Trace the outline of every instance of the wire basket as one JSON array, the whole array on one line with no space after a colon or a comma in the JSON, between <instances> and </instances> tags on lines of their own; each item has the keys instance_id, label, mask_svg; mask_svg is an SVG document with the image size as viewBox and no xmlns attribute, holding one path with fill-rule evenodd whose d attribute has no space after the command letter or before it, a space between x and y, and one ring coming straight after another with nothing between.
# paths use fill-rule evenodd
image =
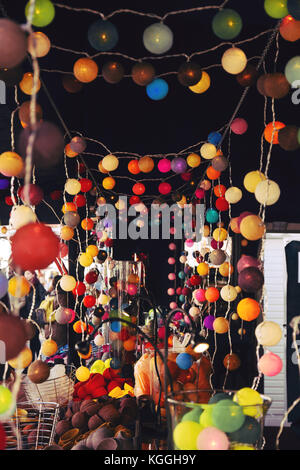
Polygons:
<instances>
[{"instance_id":1,"label":"wire basket","mask_svg":"<svg viewBox=\"0 0 300 470\"><path fill-rule=\"evenodd\" d=\"M57 403L45 402L31 403L33 402L21 402L17 404L16 412L11 419L2 423L6 434L6 450L41 450L45 449L53 443L55 433L55 429L58 418L59 406Z\"/></svg>"},{"instance_id":2,"label":"wire basket","mask_svg":"<svg viewBox=\"0 0 300 470\"><path fill-rule=\"evenodd\" d=\"M61 406L67 405L72 398L74 389L75 379L75 372L76 370L74 366L66 366L66 374L60 377L50 379L40 384L36 384L30 381L28 377L24 375L22 382L26 399L32 403L39 402L53 402L58 404Z\"/></svg>"}]
</instances>

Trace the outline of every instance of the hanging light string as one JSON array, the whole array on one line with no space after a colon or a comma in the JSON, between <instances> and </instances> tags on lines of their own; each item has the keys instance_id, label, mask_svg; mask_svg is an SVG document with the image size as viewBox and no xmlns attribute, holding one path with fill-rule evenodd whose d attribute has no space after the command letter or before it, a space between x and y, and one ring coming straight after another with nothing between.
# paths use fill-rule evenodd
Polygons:
<instances>
[{"instance_id":1,"label":"hanging light string","mask_svg":"<svg viewBox=\"0 0 300 470\"><path fill-rule=\"evenodd\" d=\"M61 52L66 52L72 54L84 56L88 58L93 59L104 56L120 57L128 61L135 62L141 62L150 60L152 61L157 60L159 61L169 59L185 58L188 62L189 61L196 56L208 54L211 52L214 52L221 48L225 46L235 47L243 45L254 41L272 32L274 28L270 28L246 39L234 42L230 41L225 41L221 42L214 46L210 48L197 51L193 52L189 54L185 52L178 53L174 54L165 54L157 56L144 56L139 58L131 56L127 54L116 51L108 51L98 52L94 54L90 54L86 51L80 51L67 48L57 45L51 43L51 48ZM177 73L177 71L172 72L167 73ZM127 75L127 77L131 77L131 75Z\"/></svg>"},{"instance_id":2,"label":"hanging light string","mask_svg":"<svg viewBox=\"0 0 300 470\"><path fill-rule=\"evenodd\" d=\"M155 19L161 22L165 21L168 17L176 15L193 13L200 12L208 10L221 10L226 5L229 0L225 0L219 5L209 5L205 6L179 10L170 11L161 16L154 13L149 12L143 12L130 9L118 9L106 15L101 11L85 8L71 7L71 6L58 3L54 3L54 6L60 8L69 10L69 11L89 13L93 14L102 18L102 20L107 20L117 15L124 14L130 14L138 16L146 17Z\"/></svg>"}]
</instances>

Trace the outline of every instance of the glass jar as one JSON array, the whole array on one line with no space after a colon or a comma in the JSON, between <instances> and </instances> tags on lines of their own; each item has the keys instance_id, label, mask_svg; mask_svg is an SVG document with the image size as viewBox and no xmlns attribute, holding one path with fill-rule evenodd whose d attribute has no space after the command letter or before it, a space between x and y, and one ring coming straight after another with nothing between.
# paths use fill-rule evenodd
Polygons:
<instances>
[{"instance_id":1,"label":"glass jar","mask_svg":"<svg viewBox=\"0 0 300 470\"><path fill-rule=\"evenodd\" d=\"M192 391L186 391L168 396L169 421L168 425L169 429L170 442L172 441L173 449L180 450L262 450L264 443L263 432L265 416L271 404L270 398L246 387L238 391L210 390L199 389Z\"/></svg>"}]
</instances>

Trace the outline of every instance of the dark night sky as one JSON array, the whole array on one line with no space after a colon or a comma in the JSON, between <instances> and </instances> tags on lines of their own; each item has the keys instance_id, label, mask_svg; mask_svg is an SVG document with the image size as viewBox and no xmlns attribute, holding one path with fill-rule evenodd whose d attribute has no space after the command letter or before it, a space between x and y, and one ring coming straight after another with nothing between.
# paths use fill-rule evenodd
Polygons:
<instances>
[{"instance_id":1,"label":"dark night sky","mask_svg":"<svg viewBox=\"0 0 300 470\"><path fill-rule=\"evenodd\" d=\"M209 70L212 81L211 88L203 95L195 95L180 85L175 75L167 76L170 89L168 96L161 102L153 102L146 96L145 89L134 84L130 78L124 78L118 85L110 85L100 78L84 87L83 91L75 95L68 94L62 86L60 74L42 73L42 77L69 129L80 131L85 135L102 141L112 150L120 150L144 154L151 153L176 152L207 137L209 133L223 126L230 118L243 90L234 77L228 74L220 66ZM249 128L244 136L232 136L231 155L233 184L242 188L242 179L246 172L259 168L260 138L263 131L263 98L254 86L247 96L238 115L248 120ZM280 185L282 193L278 203L267 209L266 220L299 222L298 201L298 185L300 170L300 151L286 152L276 145L272 155L269 177ZM174 44L169 53L192 52L213 47L221 41L212 34L211 23L214 11L173 16L166 21L174 33ZM43 30L55 45L94 53L87 40L87 28L97 17L86 13L77 13L57 8L55 21ZM95 9L102 8L105 14L119 8L128 8L162 14L171 10L185 9L203 5L222 3L217 0L200 0L154 2L118 1L101 2L94 0L66 0L65 4ZM145 28L152 23L152 19L124 14L115 16L112 20L119 30L119 42L115 50L134 57L142 57L148 54L142 43L142 35ZM277 21L268 17L264 11L262 0L241 1L229 0L227 7L236 9L243 18L243 29L237 40L243 40L275 26ZM40 59L41 68L71 71L75 60L79 57L52 49L47 57ZM299 125L299 106L292 105L290 95L275 103L277 119L287 124ZM9 149L10 136L9 123L10 113L14 106L12 93L10 93L8 106L0 106L0 151ZM37 181L47 193L55 189L64 187L64 170L60 167L45 175L37 173ZM282 72L287 61L298 53L298 43L285 42L280 36L279 43L280 51L277 70ZM24 12L25 0L1 0L8 16L21 23L25 21ZM243 200L233 207L232 213L235 217L245 210L258 212L258 205L253 196L244 191ZM265 35L255 41L241 46L248 57L260 55L265 48L269 35ZM152 61L158 73L177 70L183 62L182 58ZM204 67L221 62L224 47L213 53L197 56L194 60ZM38 99L43 108L45 120L59 123L45 93L41 89ZM141 250L148 249L158 261L164 255L165 244L148 243L148 247L142 246ZM40 206L38 212L42 221L57 222L46 206ZM2 223L6 222L9 209L4 202L4 196L9 193L1 193L0 198L0 214ZM273 43L266 61L267 71L273 72L276 49ZM97 167L98 157L88 156L85 161L92 169ZM115 247L124 255L134 246L129 243ZM132 62L120 59L127 75L131 72ZM196 183L202 177L203 166L194 173ZM118 188L131 192L131 187L119 181ZM97 58L99 69L107 61L108 57ZM222 177L222 182L228 186L228 171ZM61 201L53 206L59 212L62 205ZM269 103L267 123L272 120ZM26 96L19 92L20 101L27 100ZM29 64L24 62L24 70L30 70ZM226 156L227 139L222 149ZM174 180L174 190L180 180ZM151 193L158 191L151 185Z\"/></svg>"}]
</instances>

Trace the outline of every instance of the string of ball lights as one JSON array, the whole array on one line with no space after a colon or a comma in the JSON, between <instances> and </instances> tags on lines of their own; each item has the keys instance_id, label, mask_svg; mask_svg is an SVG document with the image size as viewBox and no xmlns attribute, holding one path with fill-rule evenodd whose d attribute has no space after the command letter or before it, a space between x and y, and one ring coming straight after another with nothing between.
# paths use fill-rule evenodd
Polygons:
<instances>
[{"instance_id":1,"label":"string of ball lights","mask_svg":"<svg viewBox=\"0 0 300 470\"><path fill-rule=\"evenodd\" d=\"M93 59L103 56L113 56L120 57L126 60L139 63L149 60L159 60L174 59L183 57L189 62L194 56L198 56L208 54L216 51L220 48L227 46L235 47L252 42L273 31L273 28L269 28L257 34L246 39L234 42L232 41L223 41L212 47L207 49L199 50L189 54L184 52L180 53L172 54L165 54L158 56L145 56L137 58L117 51L111 51L99 52L96 54L91 55L85 51L79 51L67 48L53 44L51 44L51 48L62 52L72 53L72 54L84 56L88 58ZM168 74L172 73L177 74L178 70L171 72L167 72ZM132 73L131 75L124 75L125 79L126 78L132 77ZM73 73L67 71L61 73ZM162 74L158 76L166 75L167 74ZM102 75L96 75L99 77ZM213 65L209 67L213 67Z\"/></svg>"}]
</instances>

